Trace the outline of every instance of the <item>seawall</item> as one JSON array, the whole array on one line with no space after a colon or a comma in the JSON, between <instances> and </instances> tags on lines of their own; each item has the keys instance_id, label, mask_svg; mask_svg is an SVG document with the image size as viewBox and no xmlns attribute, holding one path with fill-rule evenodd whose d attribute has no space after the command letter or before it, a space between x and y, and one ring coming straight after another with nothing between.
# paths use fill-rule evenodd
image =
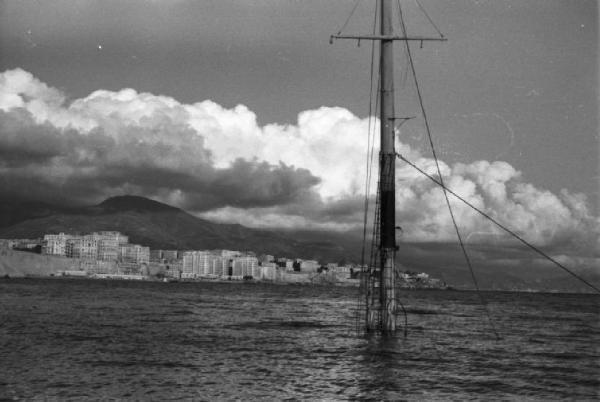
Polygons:
<instances>
[{"instance_id":1,"label":"seawall","mask_svg":"<svg viewBox=\"0 0 600 402\"><path fill-rule=\"evenodd\" d=\"M72 270L80 270L80 260L76 259L57 256L43 255L39 254L13 250L4 248L0 248L0 276L20 277L29 276L45 276L56 275L59 271Z\"/></svg>"}]
</instances>

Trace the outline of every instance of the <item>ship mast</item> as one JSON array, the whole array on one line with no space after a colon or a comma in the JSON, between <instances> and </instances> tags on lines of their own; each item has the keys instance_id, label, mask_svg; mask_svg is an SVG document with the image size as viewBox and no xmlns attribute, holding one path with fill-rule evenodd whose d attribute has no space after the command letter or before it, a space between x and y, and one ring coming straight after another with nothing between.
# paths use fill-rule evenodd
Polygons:
<instances>
[{"instance_id":1,"label":"ship mast","mask_svg":"<svg viewBox=\"0 0 600 402\"><path fill-rule=\"evenodd\" d=\"M380 94L380 145L379 164L380 238L380 292L380 322L367 322L367 328L374 329L380 326L381 333L393 333L396 328L395 263L396 244L395 227L395 164L394 129L394 114L393 49L393 39L380 39L380 77L381 83ZM393 36L392 11L392 0L380 0L380 34L384 38ZM369 321L375 321L373 314L369 314Z\"/></svg>"},{"instance_id":2,"label":"ship mast","mask_svg":"<svg viewBox=\"0 0 600 402\"><path fill-rule=\"evenodd\" d=\"M376 232L378 261L362 272L365 292L365 308L364 325L366 332L378 332L383 335L393 335L397 329L396 318L397 314L395 256L398 248L396 242L395 201L395 162L396 154L394 145L395 129L393 52L393 41L442 41L446 38L433 38L418 36L409 37L404 29L401 36L394 34L393 23L393 0L378 0L380 35L332 35L330 40L337 39L372 40L379 41L380 59L379 69L380 81L380 140L378 202L379 207Z\"/></svg>"}]
</instances>

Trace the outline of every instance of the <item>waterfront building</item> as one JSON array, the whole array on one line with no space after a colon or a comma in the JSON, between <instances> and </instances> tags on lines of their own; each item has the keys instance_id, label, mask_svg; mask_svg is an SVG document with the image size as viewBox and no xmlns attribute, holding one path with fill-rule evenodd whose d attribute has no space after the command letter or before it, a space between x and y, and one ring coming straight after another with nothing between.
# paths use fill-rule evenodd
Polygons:
<instances>
[{"instance_id":1,"label":"waterfront building","mask_svg":"<svg viewBox=\"0 0 600 402\"><path fill-rule=\"evenodd\" d=\"M179 260L183 258L183 253L177 250L163 250L160 249L156 250L150 250L150 260L157 262L174 262Z\"/></svg>"},{"instance_id":2,"label":"waterfront building","mask_svg":"<svg viewBox=\"0 0 600 402\"><path fill-rule=\"evenodd\" d=\"M272 255L264 254L260 256L260 259L261 263L269 262L273 262L275 261L275 257Z\"/></svg>"},{"instance_id":3,"label":"waterfront building","mask_svg":"<svg viewBox=\"0 0 600 402\"><path fill-rule=\"evenodd\" d=\"M181 277L181 270L180 270L175 267L170 265L166 265L164 269L164 276L169 278L180 279Z\"/></svg>"},{"instance_id":4,"label":"waterfront building","mask_svg":"<svg viewBox=\"0 0 600 402\"><path fill-rule=\"evenodd\" d=\"M183 253L183 273L190 274L194 277L205 277L213 275L214 269L212 262L215 258L220 257L216 256L209 251L187 251Z\"/></svg>"},{"instance_id":5,"label":"waterfront building","mask_svg":"<svg viewBox=\"0 0 600 402\"><path fill-rule=\"evenodd\" d=\"M101 231L82 236L66 234L62 232L58 234L46 234L43 239L42 250L43 254L67 256L73 258L97 259L104 261L117 261L119 253L119 246L127 243L128 237L116 231Z\"/></svg>"},{"instance_id":6,"label":"waterfront building","mask_svg":"<svg viewBox=\"0 0 600 402\"><path fill-rule=\"evenodd\" d=\"M216 257L209 251L199 251L197 255L198 260L199 272L201 276L208 276L212 275L212 268L210 263L212 259Z\"/></svg>"},{"instance_id":7,"label":"waterfront building","mask_svg":"<svg viewBox=\"0 0 600 402\"><path fill-rule=\"evenodd\" d=\"M128 236L121 233L117 231L100 231L98 232L94 232L92 233L96 238L98 240L102 239L107 240L113 240L119 245L123 245L129 243L129 239Z\"/></svg>"},{"instance_id":8,"label":"waterfront building","mask_svg":"<svg viewBox=\"0 0 600 402\"><path fill-rule=\"evenodd\" d=\"M119 261L127 263L135 263L139 264L144 263L148 264L150 257L150 251L149 247L146 247L135 244L124 244L119 246Z\"/></svg>"},{"instance_id":9,"label":"waterfront building","mask_svg":"<svg viewBox=\"0 0 600 402\"><path fill-rule=\"evenodd\" d=\"M274 263L264 263L261 267L261 272L260 279L264 280L275 281L277 278L277 265Z\"/></svg>"},{"instance_id":10,"label":"waterfront building","mask_svg":"<svg viewBox=\"0 0 600 402\"><path fill-rule=\"evenodd\" d=\"M318 262L314 260L301 260L300 263L300 271L305 272L316 272L319 268L320 266Z\"/></svg>"},{"instance_id":11,"label":"waterfront building","mask_svg":"<svg viewBox=\"0 0 600 402\"><path fill-rule=\"evenodd\" d=\"M294 260L287 258L277 258L276 261L277 266L283 268L288 271L292 271L293 270L293 266Z\"/></svg>"},{"instance_id":12,"label":"waterfront building","mask_svg":"<svg viewBox=\"0 0 600 402\"><path fill-rule=\"evenodd\" d=\"M257 266L252 266L252 269L251 274L254 280L261 280L263 275L262 274L262 267L257 264L255 265Z\"/></svg>"},{"instance_id":13,"label":"waterfront building","mask_svg":"<svg viewBox=\"0 0 600 402\"><path fill-rule=\"evenodd\" d=\"M100 238L97 242L97 259L103 261L117 261L119 254L119 246L118 239L110 238Z\"/></svg>"},{"instance_id":14,"label":"waterfront building","mask_svg":"<svg viewBox=\"0 0 600 402\"><path fill-rule=\"evenodd\" d=\"M55 255L62 256L66 256L66 246L67 240L73 237L62 232L58 234L46 234L43 239L42 246L42 254Z\"/></svg>"},{"instance_id":15,"label":"waterfront building","mask_svg":"<svg viewBox=\"0 0 600 402\"><path fill-rule=\"evenodd\" d=\"M210 267L212 274L216 277L227 277L229 274L229 260L220 256L215 255L210 261Z\"/></svg>"},{"instance_id":16,"label":"waterfront building","mask_svg":"<svg viewBox=\"0 0 600 402\"><path fill-rule=\"evenodd\" d=\"M188 278L193 276L193 251L186 251L183 253L182 260L182 274L184 278Z\"/></svg>"},{"instance_id":17,"label":"waterfront building","mask_svg":"<svg viewBox=\"0 0 600 402\"><path fill-rule=\"evenodd\" d=\"M162 254L162 250L157 250L151 249L150 252L150 261L153 262L162 262L163 259Z\"/></svg>"},{"instance_id":18,"label":"waterfront building","mask_svg":"<svg viewBox=\"0 0 600 402\"><path fill-rule=\"evenodd\" d=\"M257 266L258 268L258 258L251 256L243 256L232 259L232 276L237 278L241 278L249 276L253 276L253 271L255 272Z\"/></svg>"},{"instance_id":19,"label":"waterfront building","mask_svg":"<svg viewBox=\"0 0 600 402\"><path fill-rule=\"evenodd\" d=\"M175 261L181 258L180 252L177 250L161 250L162 256L162 257L165 261L170 262Z\"/></svg>"},{"instance_id":20,"label":"waterfront building","mask_svg":"<svg viewBox=\"0 0 600 402\"><path fill-rule=\"evenodd\" d=\"M65 248L65 252L66 256L72 258L76 258L96 260L98 252L97 243L95 236L91 235L86 235L67 239Z\"/></svg>"},{"instance_id":21,"label":"waterfront building","mask_svg":"<svg viewBox=\"0 0 600 402\"><path fill-rule=\"evenodd\" d=\"M242 253L238 251L228 250L221 250L217 252L219 253L221 257L229 259L232 259L236 257L240 257L242 254Z\"/></svg>"}]
</instances>

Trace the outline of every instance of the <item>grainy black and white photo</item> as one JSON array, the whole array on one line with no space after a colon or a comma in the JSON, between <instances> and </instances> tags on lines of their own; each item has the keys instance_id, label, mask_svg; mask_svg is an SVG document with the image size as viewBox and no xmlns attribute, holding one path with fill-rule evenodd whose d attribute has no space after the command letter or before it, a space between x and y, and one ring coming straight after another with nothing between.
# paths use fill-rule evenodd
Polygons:
<instances>
[{"instance_id":1,"label":"grainy black and white photo","mask_svg":"<svg viewBox=\"0 0 600 402\"><path fill-rule=\"evenodd\" d=\"M0 401L315 401L503 401L600 400L600 146L598 82L599 3L589 0L0 0Z\"/></svg>"}]
</instances>

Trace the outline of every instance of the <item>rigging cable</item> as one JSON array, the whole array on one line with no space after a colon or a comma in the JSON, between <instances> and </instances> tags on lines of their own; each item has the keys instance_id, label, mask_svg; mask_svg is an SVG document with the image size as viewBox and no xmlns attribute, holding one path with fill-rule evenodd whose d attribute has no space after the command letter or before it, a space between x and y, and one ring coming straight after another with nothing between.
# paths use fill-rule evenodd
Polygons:
<instances>
[{"instance_id":1,"label":"rigging cable","mask_svg":"<svg viewBox=\"0 0 600 402\"><path fill-rule=\"evenodd\" d=\"M440 36L442 38L444 38L444 35L442 33L431 18L430 17L419 1L420 0L416 0L416 2L419 7L423 13Z\"/></svg>"},{"instance_id":2,"label":"rigging cable","mask_svg":"<svg viewBox=\"0 0 600 402\"><path fill-rule=\"evenodd\" d=\"M450 202L446 188L443 181L440 165L434 145L430 128L422 96L418 82L411 52L409 42L405 40L406 51L413 78L415 83L415 87L423 117L433 157L434 157L436 168L449 212L461 249L468 267L477 292L489 322L491 328L495 335L497 340L501 339L495 327L485 299L481 292L479 285L474 272L470 258L465 246L453 211ZM397 0L400 25L404 36L407 37L407 32L403 17L402 11L399 0Z\"/></svg>"},{"instance_id":3,"label":"rigging cable","mask_svg":"<svg viewBox=\"0 0 600 402\"><path fill-rule=\"evenodd\" d=\"M445 189L447 192L451 194L484 217L534 251L585 284L598 293L600 293L600 289L582 277L572 271L555 259L540 249L524 239L516 233L499 222L488 214L472 204L462 197L450 189L446 187L443 183L427 173L412 162L400 154L396 155L405 162L435 183Z\"/></svg>"},{"instance_id":4,"label":"rigging cable","mask_svg":"<svg viewBox=\"0 0 600 402\"><path fill-rule=\"evenodd\" d=\"M338 35L341 34L344 29L345 29L353 15L357 7L360 2L360 0L356 0L356 1L347 19L340 30L338 31Z\"/></svg>"},{"instance_id":5,"label":"rigging cable","mask_svg":"<svg viewBox=\"0 0 600 402\"><path fill-rule=\"evenodd\" d=\"M361 272L364 266L366 243L369 200L369 191L371 182L374 142L375 120L372 116L373 108L374 67L375 61L375 45L372 41L371 46L370 83L369 92L368 130L366 164L365 191L363 226L363 235L361 253ZM375 34L377 19L378 2L376 1L372 32ZM360 320L360 306L362 295L359 293L359 308L357 312L357 330ZM378 105L378 99L376 96L375 109L376 114ZM375 89L377 92L379 85L379 79ZM371 129L373 121L373 131ZM354 12L355 6L351 14Z\"/></svg>"}]
</instances>

